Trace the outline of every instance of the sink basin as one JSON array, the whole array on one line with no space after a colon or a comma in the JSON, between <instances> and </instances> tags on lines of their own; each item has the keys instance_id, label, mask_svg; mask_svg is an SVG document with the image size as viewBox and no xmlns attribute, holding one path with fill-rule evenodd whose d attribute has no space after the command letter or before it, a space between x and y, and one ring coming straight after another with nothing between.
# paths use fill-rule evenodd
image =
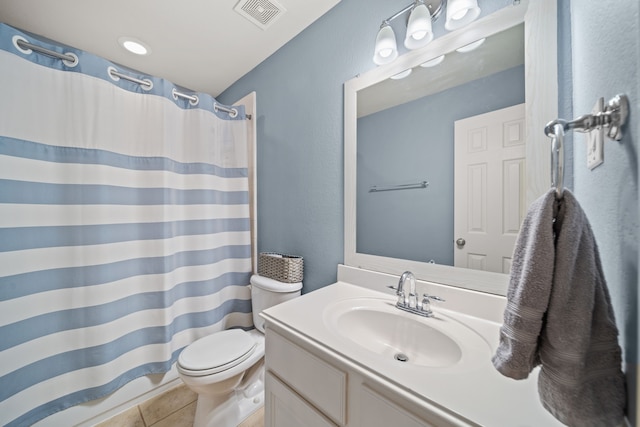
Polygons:
<instances>
[{"instance_id":1,"label":"sink basin","mask_svg":"<svg viewBox=\"0 0 640 427\"><path fill-rule=\"evenodd\" d=\"M462 363L466 351L473 347L475 351L484 349L485 356L490 357L488 344L470 328L450 317L440 314L432 318L427 318L401 311L389 300L373 298L357 298L338 301L325 308L322 319L328 328L343 339L355 344L384 359L425 367L439 368L450 367Z\"/></svg>"}]
</instances>

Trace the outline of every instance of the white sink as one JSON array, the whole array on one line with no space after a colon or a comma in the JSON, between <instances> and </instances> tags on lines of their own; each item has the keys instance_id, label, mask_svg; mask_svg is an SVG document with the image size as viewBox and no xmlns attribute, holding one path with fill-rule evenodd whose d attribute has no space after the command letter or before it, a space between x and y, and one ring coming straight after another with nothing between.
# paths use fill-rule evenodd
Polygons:
<instances>
[{"instance_id":1,"label":"white sink","mask_svg":"<svg viewBox=\"0 0 640 427\"><path fill-rule=\"evenodd\" d=\"M418 367L445 368L472 362L478 355L478 351L490 358L490 348L484 339L470 328L450 317L439 313L434 317L428 318L398 310L390 300L374 298L353 298L338 301L330 304L324 309L323 320L328 329L345 341L351 342L388 361L413 365ZM474 353L474 358L463 356Z\"/></svg>"}]
</instances>

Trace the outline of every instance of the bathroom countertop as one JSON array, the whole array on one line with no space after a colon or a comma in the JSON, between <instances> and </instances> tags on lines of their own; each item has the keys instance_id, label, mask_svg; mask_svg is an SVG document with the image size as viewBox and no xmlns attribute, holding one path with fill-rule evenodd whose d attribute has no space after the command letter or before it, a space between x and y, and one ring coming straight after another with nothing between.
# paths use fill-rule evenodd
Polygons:
<instances>
[{"instance_id":1,"label":"bathroom countertop","mask_svg":"<svg viewBox=\"0 0 640 427\"><path fill-rule=\"evenodd\" d=\"M445 367L414 366L408 369L406 365L382 358L366 349L353 344L330 329L325 318L325 308L339 301L357 298L385 299L395 304L395 295L344 282L338 282L266 310L262 314L268 321L281 325L313 342L318 346L336 353L379 379L407 392L415 397L414 401L423 402L425 407L443 407L455 417L474 424L489 426L549 427L562 425L542 407L537 394L537 369L525 380L516 381L503 376L496 371L490 359L498 344L500 323L488 319L438 307L433 307L436 317L452 319L474 330L488 345L477 354L467 354L463 357L474 359L469 363ZM457 296L464 299L464 292Z\"/></svg>"}]
</instances>

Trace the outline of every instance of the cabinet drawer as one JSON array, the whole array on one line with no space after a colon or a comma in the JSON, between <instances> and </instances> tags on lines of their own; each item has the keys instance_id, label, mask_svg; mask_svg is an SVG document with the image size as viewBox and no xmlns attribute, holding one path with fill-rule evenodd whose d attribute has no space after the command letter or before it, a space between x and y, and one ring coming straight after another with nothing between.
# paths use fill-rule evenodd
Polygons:
<instances>
[{"instance_id":1,"label":"cabinet drawer","mask_svg":"<svg viewBox=\"0 0 640 427\"><path fill-rule=\"evenodd\" d=\"M347 382L347 374L292 343L272 330L267 328L266 337L266 353L265 360L267 369L271 371L312 404L338 424L342 425L346 424Z\"/></svg>"}]
</instances>

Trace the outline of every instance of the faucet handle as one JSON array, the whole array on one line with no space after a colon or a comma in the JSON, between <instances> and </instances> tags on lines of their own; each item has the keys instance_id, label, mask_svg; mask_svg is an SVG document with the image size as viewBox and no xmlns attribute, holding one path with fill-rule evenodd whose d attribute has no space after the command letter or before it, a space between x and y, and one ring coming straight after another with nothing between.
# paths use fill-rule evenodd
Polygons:
<instances>
[{"instance_id":1,"label":"faucet handle","mask_svg":"<svg viewBox=\"0 0 640 427\"><path fill-rule=\"evenodd\" d=\"M419 301L418 295L417 295L414 293L409 293L408 295L408 299L407 303L410 308L414 307L414 308L418 306L418 299Z\"/></svg>"},{"instance_id":2,"label":"faucet handle","mask_svg":"<svg viewBox=\"0 0 640 427\"><path fill-rule=\"evenodd\" d=\"M430 308L430 300L432 300L440 302L444 302L446 301L442 298L437 296L425 294L423 294L423 298L419 308L421 311L430 313L432 312Z\"/></svg>"},{"instance_id":3,"label":"faucet handle","mask_svg":"<svg viewBox=\"0 0 640 427\"><path fill-rule=\"evenodd\" d=\"M438 296L423 294L423 302L429 299L440 302L446 302L446 300Z\"/></svg>"},{"instance_id":4,"label":"faucet handle","mask_svg":"<svg viewBox=\"0 0 640 427\"><path fill-rule=\"evenodd\" d=\"M407 295L398 285L398 287L391 285L387 285L386 287L395 291L398 298L397 299L397 305L400 306L407 306L410 300L409 300L412 295L415 298L414 294Z\"/></svg>"}]
</instances>

